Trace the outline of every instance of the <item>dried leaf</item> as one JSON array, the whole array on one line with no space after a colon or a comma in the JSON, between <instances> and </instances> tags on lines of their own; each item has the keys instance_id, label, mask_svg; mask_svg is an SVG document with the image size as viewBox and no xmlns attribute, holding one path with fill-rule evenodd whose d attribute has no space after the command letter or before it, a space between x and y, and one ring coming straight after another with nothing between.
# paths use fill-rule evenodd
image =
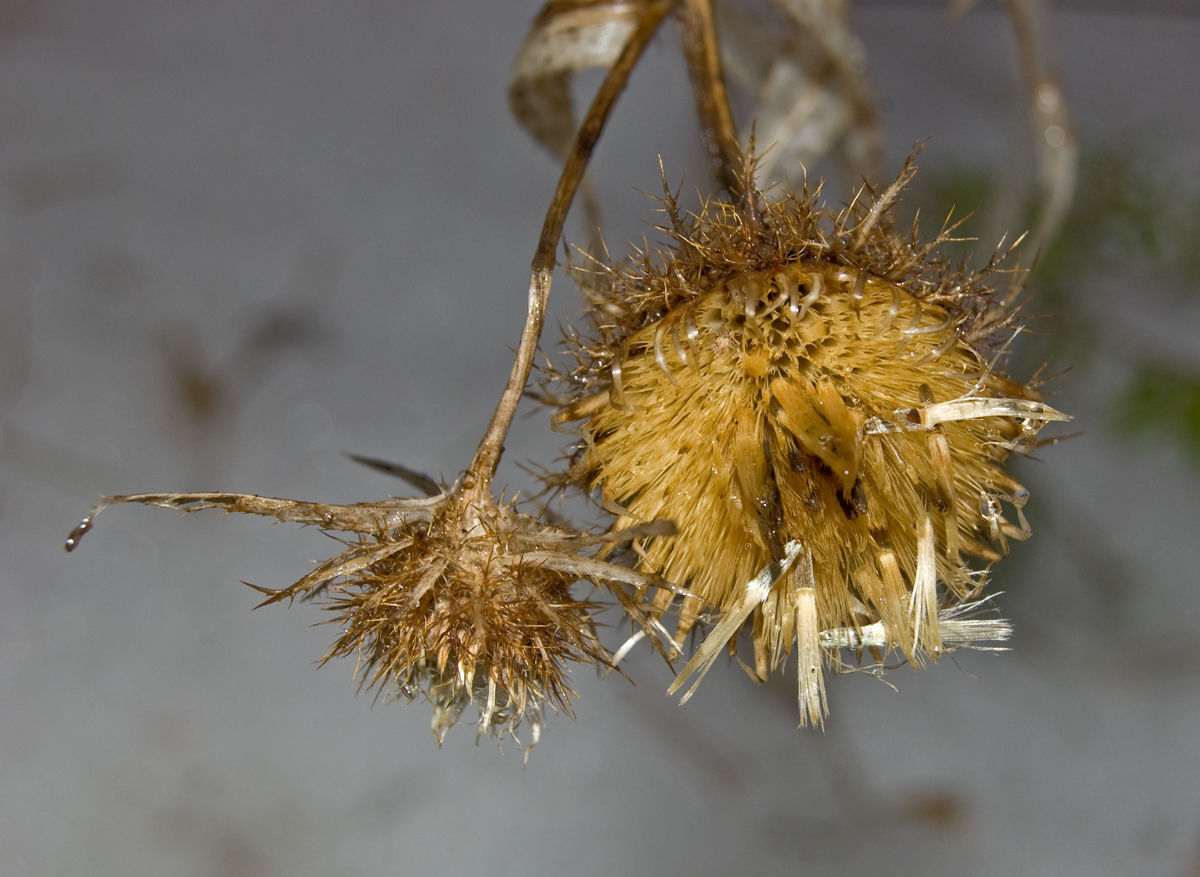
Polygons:
<instances>
[{"instance_id":1,"label":"dried leaf","mask_svg":"<svg viewBox=\"0 0 1200 877\"><path fill-rule=\"evenodd\" d=\"M529 135L559 160L565 159L576 130L570 87L573 74L588 68L610 68L622 51L643 13L642 4L610 0L551 0L539 14L516 59L510 80L508 96L511 112Z\"/></svg>"}]
</instances>

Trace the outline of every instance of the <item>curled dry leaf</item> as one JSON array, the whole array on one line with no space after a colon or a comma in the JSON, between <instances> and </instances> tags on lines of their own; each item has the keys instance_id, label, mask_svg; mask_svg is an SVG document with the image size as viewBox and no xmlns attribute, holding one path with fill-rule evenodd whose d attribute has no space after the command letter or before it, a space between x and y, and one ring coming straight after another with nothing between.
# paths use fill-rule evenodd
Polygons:
<instances>
[{"instance_id":1,"label":"curled dry leaf","mask_svg":"<svg viewBox=\"0 0 1200 877\"><path fill-rule=\"evenodd\" d=\"M878 113L866 76L864 52L849 30L847 5L839 0L775 0L778 13L770 22L759 22L731 1L715 3L715 14L721 26L720 60L738 84L754 95L755 107L739 140L743 149L749 148L752 130L756 127L758 143L771 147L760 167L764 180L777 181L785 167L813 163L832 152L850 179L876 178L883 149ZM611 68L634 29L645 4L618 0L551 0L538 15L517 57L510 80L509 103L515 118L533 139L559 159L565 156L575 129L571 92L572 75L586 68ZM713 12L704 1L680 3L678 12L686 53L701 35L714 34Z\"/></svg>"},{"instance_id":2,"label":"curled dry leaf","mask_svg":"<svg viewBox=\"0 0 1200 877\"><path fill-rule=\"evenodd\" d=\"M865 53L849 28L849 5L843 0L773 0L777 14L769 21L757 21L732 0L716 0L716 13L721 26L723 58L732 78L755 98L756 104L740 137L743 147L748 149L752 129L757 143L765 148L759 171L764 187L779 181L799 163L808 166L831 153L848 180L878 179L883 147L879 114L866 73Z\"/></svg>"},{"instance_id":3,"label":"curled dry leaf","mask_svg":"<svg viewBox=\"0 0 1200 877\"><path fill-rule=\"evenodd\" d=\"M551 0L538 15L515 61L509 85L509 104L513 115L532 138L560 160L565 159L577 130L570 87L573 75L587 68L611 68L636 28L645 4L614 0Z\"/></svg>"}]
</instances>

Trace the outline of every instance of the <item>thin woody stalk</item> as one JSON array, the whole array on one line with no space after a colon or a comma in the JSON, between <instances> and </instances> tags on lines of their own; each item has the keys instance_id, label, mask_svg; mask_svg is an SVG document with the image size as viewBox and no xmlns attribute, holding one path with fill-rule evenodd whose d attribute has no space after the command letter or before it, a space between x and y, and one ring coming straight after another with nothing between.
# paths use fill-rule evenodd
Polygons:
<instances>
[{"instance_id":1,"label":"thin woody stalk","mask_svg":"<svg viewBox=\"0 0 1200 877\"><path fill-rule=\"evenodd\" d=\"M1037 220L1026 243L1030 251L1037 253L1054 237L1064 221L1074 195L1077 179L1078 146L1060 85L1043 63L1042 29L1037 16L1037 4L1026 0L1004 0L1003 4L1011 21L1017 45L1018 63L1026 90L1033 138L1033 148L1037 169L1039 196ZM1019 291L1014 290L1002 301L1005 308L1014 308Z\"/></svg>"},{"instance_id":2,"label":"thin woody stalk","mask_svg":"<svg viewBox=\"0 0 1200 877\"><path fill-rule=\"evenodd\" d=\"M568 213L594 149L617 101L649 42L657 32L663 21L678 4L678 0L660 0L649 4L621 54L608 73L577 132L549 208L532 263L527 319L509 379L468 471L468 478L473 477L474 484L463 482L467 489L489 492L503 449L504 442L529 376L545 321L557 246Z\"/></svg>"},{"instance_id":3,"label":"thin woody stalk","mask_svg":"<svg viewBox=\"0 0 1200 877\"><path fill-rule=\"evenodd\" d=\"M742 184L740 177L741 151L726 90L712 8L710 0L685 0L679 20L683 48L687 62L703 136L715 163L714 172L721 185L734 197L739 197Z\"/></svg>"}]
</instances>

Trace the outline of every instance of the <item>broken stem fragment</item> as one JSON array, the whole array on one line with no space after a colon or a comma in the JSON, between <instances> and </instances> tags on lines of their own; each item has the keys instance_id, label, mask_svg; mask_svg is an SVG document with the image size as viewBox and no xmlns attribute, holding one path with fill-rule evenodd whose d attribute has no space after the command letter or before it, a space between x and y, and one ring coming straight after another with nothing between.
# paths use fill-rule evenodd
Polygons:
<instances>
[{"instance_id":1,"label":"broken stem fragment","mask_svg":"<svg viewBox=\"0 0 1200 877\"><path fill-rule=\"evenodd\" d=\"M205 492L201 493L168 493L107 496L86 515L65 541L64 546L68 552L74 550L83 536L92 528L95 517L108 506L125 503L138 503L157 507L178 509L186 513L213 508L223 509L227 513L243 513L275 518L279 521L319 526L323 529L347 532L391 531L408 523L430 520L438 507L446 502L447 495L416 499L393 499L380 502L349 505L330 505L246 494Z\"/></svg>"},{"instance_id":2,"label":"broken stem fragment","mask_svg":"<svg viewBox=\"0 0 1200 877\"><path fill-rule=\"evenodd\" d=\"M739 144L727 92L710 0L686 0L679 16L680 31L703 135L712 158L714 173L723 187L734 197L744 193L741 177L742 150Z\"/></svg>"}]
</instances>

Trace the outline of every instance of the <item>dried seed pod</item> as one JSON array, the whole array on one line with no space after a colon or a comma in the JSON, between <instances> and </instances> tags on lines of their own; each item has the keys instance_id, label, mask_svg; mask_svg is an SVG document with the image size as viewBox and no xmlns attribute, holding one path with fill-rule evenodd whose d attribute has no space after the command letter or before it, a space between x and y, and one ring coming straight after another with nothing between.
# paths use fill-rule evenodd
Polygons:
<instances>
[{"instance_id":1,"label":"dried seed pod","mask_svg":"<svg viewBox=\"0 0 1200 877\"><path fill-rule=\"evenodd\" d=\"M778 667L797 641L803 673L816 678L801 679L802 719L818 723L826 710L817 649L869 644L864 633L918 665L956 643L1006 634L1004 625L962 628L961 607L978 598L984 575L966 564L964 554L993 559L1006 552L1005 538L1025 535L1024 492L999 466L1011 451L1028 451L1044 422L1068 418L1044 404L1035 391L997 374L984 352L1011 323L1011 315L998 313L983 274L965 274L928 259L933 245L921 246L892 232L887 213L912 168L869 208L860 201L836 217L822 215L807 190L764 205L753 191L738 204L711 203L685 223L669 193L664 198L674 244L668 251L607 271L607 290L596 296L595 339L575 345L582 366L567 378L576 395L556 421L584 421L572 471L586 489L601 488L605 500L625 510L617 526L664 517L677 523L680 536L645 547L642 566L688 588L698 599L681 610L676 649L701 608L722 612L721 642L705 645L677 682L707 663L752 614L757 674ZM998 510L1001 499L1017 506L1021 527L1013 527ZM803 557L774 578L762 578L772 563Z\"/></svg>"},{"instance_id":2,"label":"dried seed pod","mask_svg":"<svg viewBox=\"0 0 1200 877\"><path fill-rule=\"evenodd\" d=\"M592 616L597 605L572 595L571 587L582 580L612 587L634 620L649 622L618 584L666 589L666 583L582 553L599 544L670 535L675 531L667 521L594 536L546 524L480 491L481 483L464 478L453 488L430 497L338 506L229 493L147 494L109 497L68 536L66 550L73 550L103 508L127 501L193 512L208 508L264 516L357 535L344 550L289 587L275 590L251 585L269 597L264 604L316 598L332 611L341 634L322 661L355 653L362 685L387 698L424 696L433 706L432 730L440 742L470 704L477 706L479 734L512 735L523 723L531 729L531 747L539 740L546 706L570 712L569 666L576 663L611 669L610 655L596 638Z\"/></svg>"},{"instance_id":3,"label":"dried seed pod","mask_svg":"<svg viewBox=\"0 0 1200 877\"><path fill-rule=\"evenodd\" d=\"M478 733L514 731L523 723L530 727L533 745L541 734L544 705L569 709L568 665L577 662L606 665L608 654L596 639L592 621L593 604L572 597L569 588L576 577L524 559L515 548L533 521L505 506L493 506L485 520L468 523L453 502L428 522L368 536L332 562L341 576L324 587L325 606L337 615L331 622L343 631L324 659L357 654L363 684L392 696L424 696L433 704L433 731L440 741L470 703L478 708ZM272 594L271 602L294 595L294 587ZM347 565L360 557L371 562L354 570Z\"/></svg>"}]
</instances>

